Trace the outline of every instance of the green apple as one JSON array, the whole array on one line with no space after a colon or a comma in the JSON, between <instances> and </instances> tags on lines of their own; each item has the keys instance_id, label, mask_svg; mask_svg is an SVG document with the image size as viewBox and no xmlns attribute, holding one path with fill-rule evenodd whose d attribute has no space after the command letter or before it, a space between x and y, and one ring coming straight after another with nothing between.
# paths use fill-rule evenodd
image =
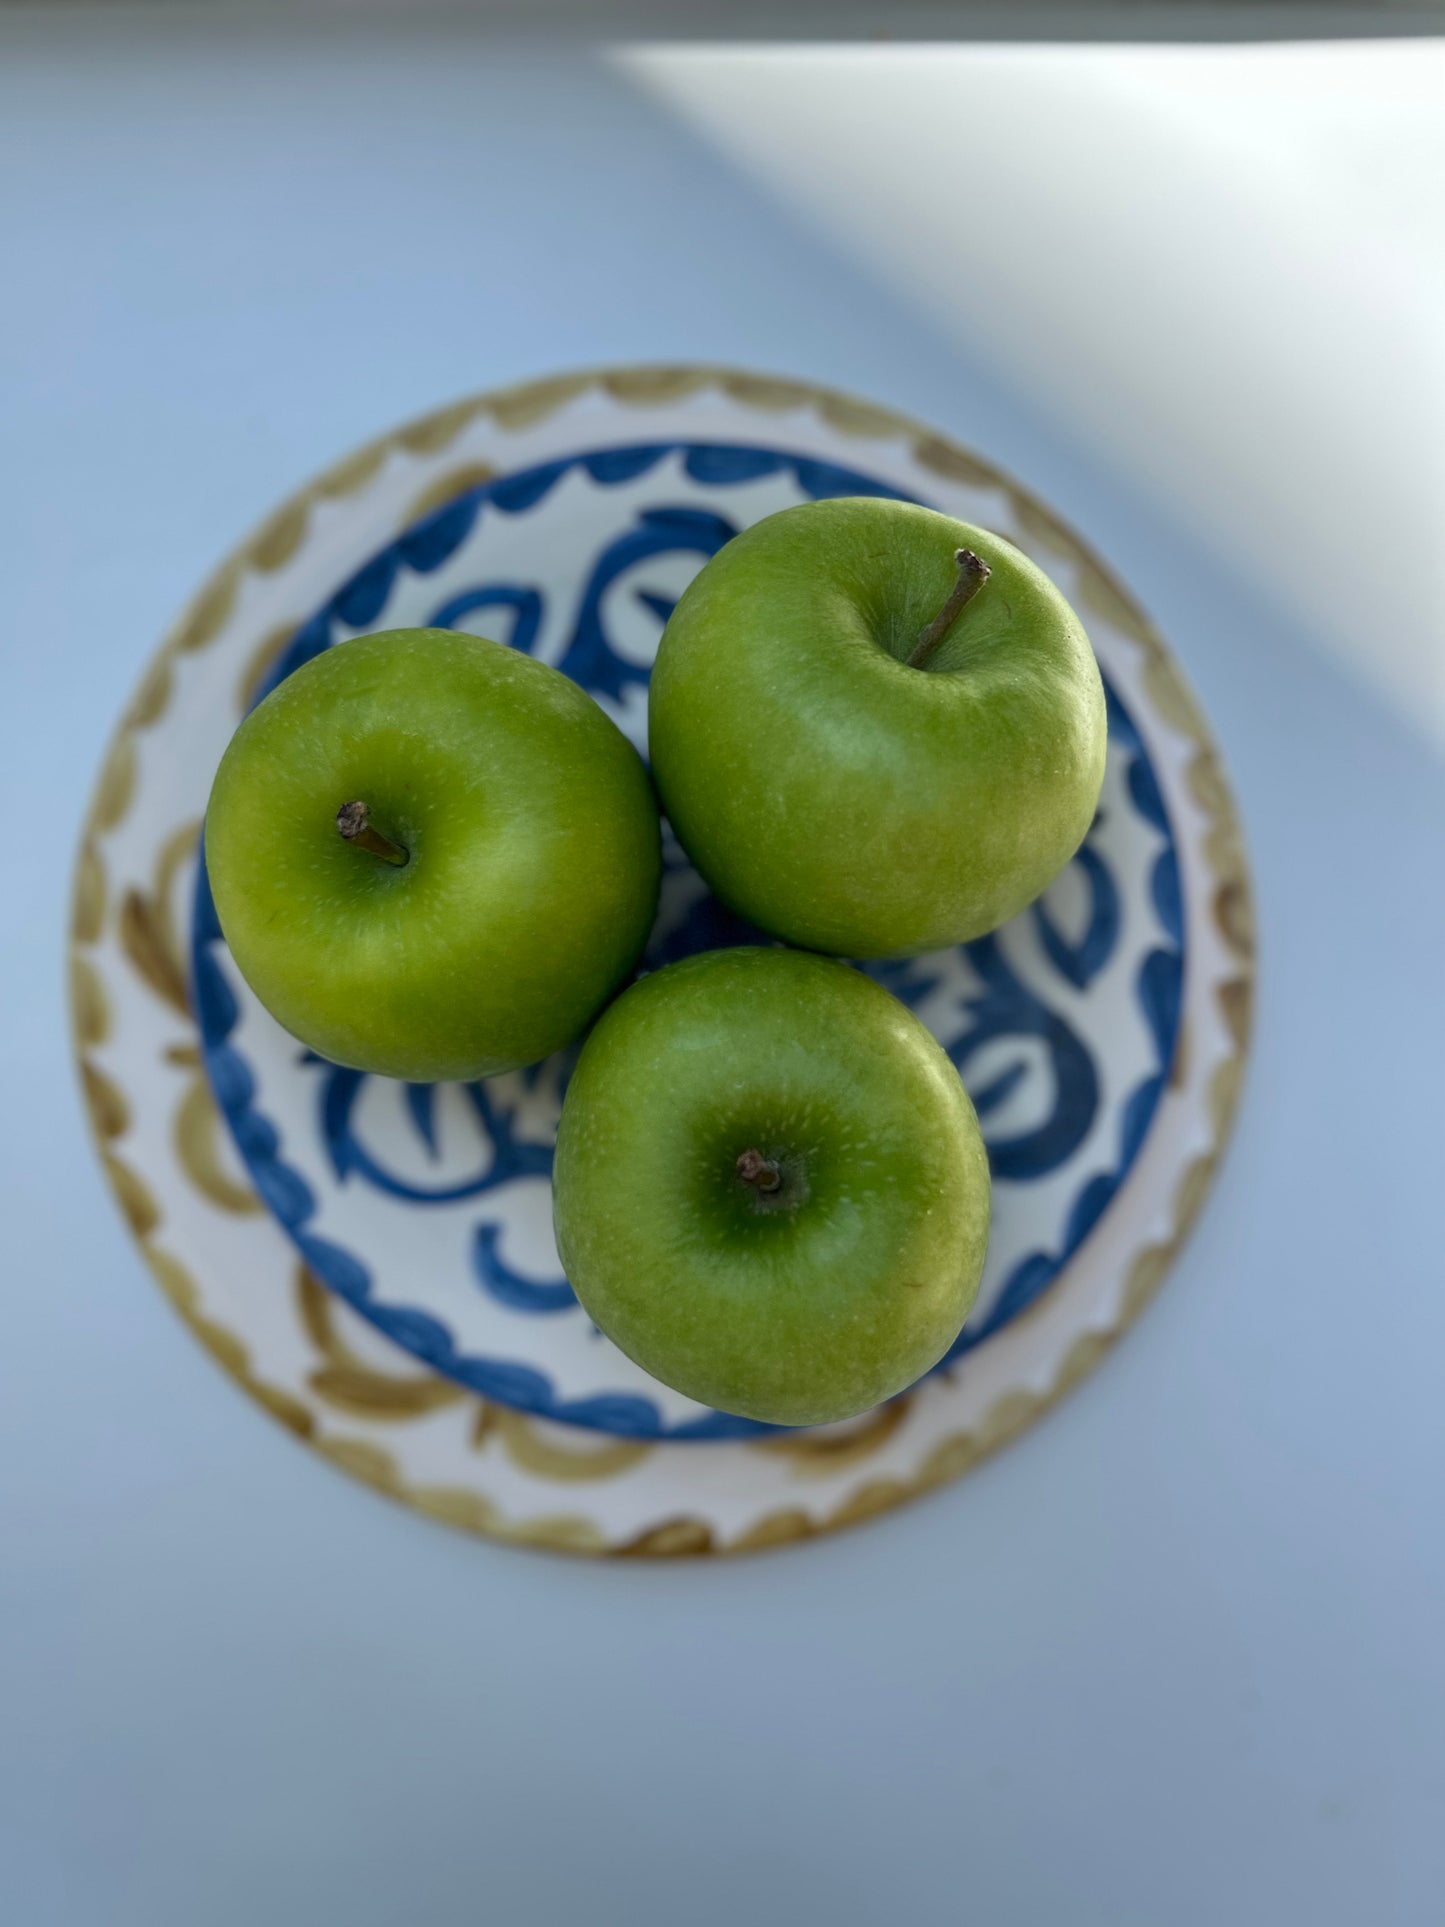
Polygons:
<instances>
[{"instance_id":1,"label":"green apple","mask_svg":"<svg viewBox=\"0 0 1445 1927\"><path fill-rule=\"evenodd\" d=\"M660 885L660 822L645 767L618 729L581 689L550 667L487 639L443 630L394 630L339 643L286 678L241 724L220 763L207 810L204 847L217 913L234 961L258 997L284 1027L327 1059L414 1082L478 1078L538 1060L573 1039L631 970L649 933Z\"/></svg>"},{"instance_id":2,"label":"green apple","mask_svg":"<svg viewBox=\"0 0 1445 1927\"><path fill-rule=\"evenodd\" d=\"M767 932L814 950L854 957L904 956L972 939L1001 924L1036 896L1071 857L1091 824L1103 776L1107 720L1101 678L1083 627L1049 578L1006 540L919 506L883 499L845 497L783 509L736 536L701 571L679 601L663 636L650 691L650 755L663 806L688 854L722 900Z\"/></svg>"},{"instance_id":3,"label":"green apple","mask_svg":"<svg viewBox=\"0 0 1445 1927\"><path fill-rule=\"evenodd\" d=\"M699 954L640 979L604 1014L585 1044L564 1100L554 1167L554 1222L561 1261L585 1309L618 1346L657 1378L709 1406L783 1425L824 1423L858 1414L903 1389L935 1363L956 1337L977 1293L987 1242L990 1196L987 1160L972 1107L952 1064L918 1019L881 986L845 964L795 951L748 947Z\"/></svg>"}]
</instances>

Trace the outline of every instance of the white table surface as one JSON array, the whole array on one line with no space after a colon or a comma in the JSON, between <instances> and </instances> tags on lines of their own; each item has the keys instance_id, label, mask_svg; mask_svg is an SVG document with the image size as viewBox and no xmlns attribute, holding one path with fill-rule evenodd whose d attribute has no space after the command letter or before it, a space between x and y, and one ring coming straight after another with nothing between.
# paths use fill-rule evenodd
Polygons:
<instances>
[{"instance_id":1,"label":"white table surface","mask_svg":"<svg viewBox=\"0 0 1445 1927\"><path fill-rule=\"evenodd\" d=\"M1445 1597L1441 1083L1445 1072L1440 367L1419 305L1438 284L1445 85L1439 47L1393 49L1348 82L1298 56L1032 52L857 56L543 55L491 43L479 31L85 20L0 17L0 573L4 585L0 907L0 1917L21 1927L275 1927L958 1921L993 1927L1427 1927L1445 1914ZM811 375L926 415L1028 479L1111 558L1154 612L1208 705L1237 783L1256 863L1263 951L1256 1052L1232 1158L1176 1275L1114 1357L1048 1421L957 1487L849 1536L753 1561L593 1567L471 1542L381 1502L299 1449L221 1378L155 1292L103 1187L81 1127L62 1004L62 936L72 844L101 744L155 638L213 560L295 482L380 427L465 391L570 364L649 358L713 359ZM957 204L983 193L974 273L952 260Z\"/></svg>"}]
</instances>

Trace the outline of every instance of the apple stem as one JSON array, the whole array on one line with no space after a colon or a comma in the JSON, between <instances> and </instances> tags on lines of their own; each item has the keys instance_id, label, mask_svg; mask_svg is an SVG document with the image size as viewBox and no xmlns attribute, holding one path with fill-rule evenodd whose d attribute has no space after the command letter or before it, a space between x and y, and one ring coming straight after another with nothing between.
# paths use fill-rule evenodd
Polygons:
<instances>
[{"instance_id":1,"label":"apple stem","mask_svg":"<svg viewBox=\"0 0 1445 1927\"><path fill-rule=\"evenodd\" d=\"M749 1148L738 1156L735 1167L738 1177L762 1194L769 1194L777 1191L781 1183L781 1170L776 1162L765 1158L755 1149Z\"/></svg>"},{"instance_id":2,"label":"apple stem","mask_svg":"<svg viewBox=\"0 0 1445 1927\"><path fill-rule=\"evenodd\" d=\"M343 839L397 867L406 865L410 856L407 850L370 826L367 805L359 800L342 804L336 816L336 828Z\"/></svg>"},{"instance_id":3,"label":"apple stem","mask_svg":"<svg viewBox=\"0 0 1445 1927\"><path fill-rule=\"evenodd\" d=\"M919 636L914 648L907 660L907 667L924 668L960 613L989 579L992 570L985 561L971 550L960 548L954 554L959 573L953 588L943 606Z\"/></svg>"}]
</instances>

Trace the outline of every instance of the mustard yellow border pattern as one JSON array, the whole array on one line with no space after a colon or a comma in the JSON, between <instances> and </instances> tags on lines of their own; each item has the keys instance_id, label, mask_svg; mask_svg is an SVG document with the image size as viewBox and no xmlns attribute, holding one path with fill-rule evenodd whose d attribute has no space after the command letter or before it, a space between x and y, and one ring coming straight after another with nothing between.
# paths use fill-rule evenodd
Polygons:
<instances>
[{"instance_id":1,"label":"mustard yellow border pattern","mask_svg":"<svg viewBox=\"0 0 1445 1927\"><path fill-rule=\"evenodd\" d=\"M470 398L421 417L351 453L283 504L211 575L150 662L109 744L83 826L72 891L69 957L72 1032L85 1104L99 1157L130 1228L165 1295L202 1345L254 1400L333 1463L376 1489L445 1523L512 1543L576 1553L656 1557L732 1553L779 1546L863 1522L959 1476L1032 1424L1090 1371L1153 1296L1191 1227L1213 1180L1237 1106L1249 1040L1254 972L1252 897L1240 823L1209 727L1163 643L1124 587L1077 535L993 465L905 416L806 382L699 366L641 366L561 375ZM322 1436L306 1403L255 1374L245 1343L205 1315L195 1280L156 1240L162 1212L143 1177L119 1152L131 1116L127 1098L94 1058L112 1027L105 989L89 955L113 927L128 964L157 996L189 1015L183 947L169 915L169 885L197 833L195 823L178 828L159 853L153 887L111 900L99 841L125 819L134 792L137 738L166 713L175 658L207 648L227 622L244 572L279 570L303 545L316 504L360 491L394 449L439 455L481 415L508 431L544 420L592 388L642 410L714 390L751 409L783 413L805 408L848 438L905 440L919 466L950 481L1004 490L1025 533L1075 565L1083 609L1104 616L1142 650L1145 690L1158 715L1191 745L1187 784L1208 825L1203 851L1211 882L1210 910L1233 969L1216 990L1231 1046L1208 1090L1210 1142L1177 1179L1168 1234L1136 1251L1114 1326L1078 1337L1045 1390L1003 1394L974 1429L944 1437L909 1476L865 1477L821 1520L797 1506L772 1511L726 1542L705 1518L680 1514L615 1543L589 1518L567 1510L520 1520L507 1517L478 1493L408 1484L391 1454L371 1440ZM474 1438L497 1437L513 1462L566 1488L625 1470L657 1447L623 1440L570 1452L520 1414L484 1401L439 1376L411 1370L384 1372L353 1354L337 1333L328 1295L301 1270L295 1280L296 1316L315 1354L309 1390L334 1413L401 1423L466 1399L475 1407ZM181 1045L170 1059L193 1073L175 1117L174 1146L190 1181L220 1210L247 1215L263 1208L249 1187L227 1173L215 1152L220 1121L194 1049ZM760 1442L755 1450L790 1454L799 1471L861 1467L900 1422L901 1402L846 1439L803 1435ZM491 472L470 462L431 482L409 509L412 520ZM290 630L265 637L237 688L239 705Z\"/></svg>"}]
</instances>

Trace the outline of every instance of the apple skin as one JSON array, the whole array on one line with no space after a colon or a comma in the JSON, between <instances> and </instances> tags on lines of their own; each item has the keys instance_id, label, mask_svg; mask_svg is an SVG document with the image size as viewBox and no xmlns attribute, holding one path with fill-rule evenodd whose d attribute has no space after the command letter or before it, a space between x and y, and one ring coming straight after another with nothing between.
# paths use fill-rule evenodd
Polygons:
<instances>
[{"instance_id":1,"label":"apple skin","mask_svg":"<svg viewBox=\"0 0 1445 1927\"><path fill-rule=\"evenodd\" d=\"M857 1415L905 1388L935 1363L956 1337L977 1294L987 1241L991 1195L987 1159L972 1106L953 1065L917 1018L877 983L843 963L782 948L745 947L699 954L641 979L608 1009L585 1043L564 1100L554 1168L554 1221L558 1250L577 1295L599 1328L656 1378L716 1409L782 1425L816 1425ZM739 1178L736 1160L749 1149L778 1164L782 1183L770 1199Z\"/></svg>"},{"instance_id":2,"label":"apple skin","mask_svg":"<svg viewBox=\"0 0 1445 1927\"><path fill-rule=\"evenodd\" d=\"M287 1030L334 1063L413 1081L473 1079L534 1062L574 1039L636 963L655 915L661 870L659 814L645 768L631 745L587 694L552 668L490 640L444 630L393 630L342 642L298 669L252 711L234 735L215 777L205 824L206 859L217 913L233 958L257 996ZM343 839L335 822L341 804L365 801L373 826L411 853L400 868Z\"/></svg>"},{"instance_id":3,"label":"apple skin","mask_svg":"<svg viewBox=\"0 0 1445 1927\"><path fill-rule=\"evenodd\" d=\"M1006 921L1044 889L1077 849L1093 818L1105 767L1106 719L1102 681L1082 625L1049 579L1007 540L910 503L845 497L790 507L744 530L709 561L680 599L662 639L650 690L650 755L663 806L688 854L720 898L763 930L805 948L855 958L903 957L973 939ZM955 586L959 548L975 551L993 574L956 618L925 668L905 661Z\"/></svg>"}]
</instances>

